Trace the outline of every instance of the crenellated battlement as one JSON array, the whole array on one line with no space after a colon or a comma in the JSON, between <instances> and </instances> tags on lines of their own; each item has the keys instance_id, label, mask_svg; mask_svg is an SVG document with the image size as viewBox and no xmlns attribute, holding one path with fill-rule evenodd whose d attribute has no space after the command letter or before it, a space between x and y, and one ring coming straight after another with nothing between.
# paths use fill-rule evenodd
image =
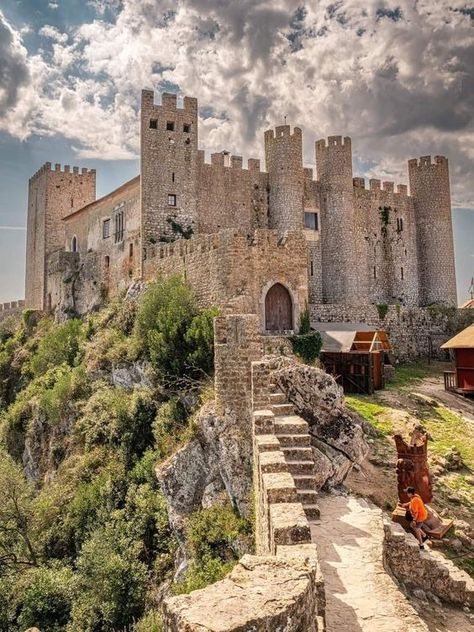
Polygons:
<instances>
[{"instance_id":1,"label":"crenellated battlement","mask_svg":"<svg viewBox=\"0 0 474 632\"><path fill-rule=\"evenodd\" d=\"M155 102L155 96L153 90L146 89L142 91L142 97L141 101L143 109L147 108L160 109L168 111L178 111L197 114L198 106L197 98L185 96L182 101L183 105L182 107L178 107L178 95L173 93L161 93L161 102Z\"/></svg>"},{"instance_id":2,"label":"crenellated battlement","mask_svg":"<svg viewBox=\"0 0 474 632\"><path fill-rule=\"evenodd\" d=\"M418 158L411 159L408 161L409 169L412 170L416 169L421 170L434 167L441 165L446 166L448 165L448 159L444 156L440 156L436 155L432 160L432 156L425 156Z\"/></svg>"},{"instance_id":3,"label":"crenellated battlement","mask_svg":"<svg viewBox=\"0 0 474 632\"><path fill-rule=\"evenodd\" d=\"M51 162L46 162L37 171L32 177L31 175L30 181L34 180L40 177L46 173L65 173L75 175L96 174L96 169L90 169L83 167L73 166L71 170L71 165L65 165L63 166L59 163L55 163L53 170Z\"/></svg>"},{"instance_id":4,"label":"crenellated battlement","mask_svg":"<svg viewBox=\"0 0 474 632\"><path fill-rule=\"evenodd\" d=\"M369 180L369 191L377 192L381 192L389 194L399 195L408 197L408 189L407 185L401 184L396 184L392 181L382 181L379 179L375 179L373 178ZM365 178L354 178L354 188L366 189L365 184Z\"/></svg>"},{"instance_id":5,"label":"crenellated battlement","mask_svg":"<svg viewBox=\"0 0 474 632\"><path fill-rule=\"evenodd\" d=\"M208 161L204 150L199 150L197 156L199 165L209 167L218 167L226 169L232 169L240 171L247 171L265 173L261 171L260 159L248 158L247 163L247 168L244 168L243 156L233 155L225 151L218 152L210 154L210 160Z\"/></svg>"},{"instance_id":6,"label":"crenellated battlement","mask_svg":"<svg viewBox=\"0 0 474 632\"><path fill-rule=\"evenodd\" d=\"M0 312L4 312L9 311L23 309L25 306L25 301L23 300L19 300L17 301L7 302L0 304Z\"/></svg>"},{"instance_id":7,"label":"crenellated battlement","mask_svg":"<svg viewBox=\"0 0 474 632\"><path fill-rule=\"evenodd\" d=\"M282 126L277 126L273 129L266 130L264 133L264 137L265 143L285 138L293 138L302 139L302 130L298 127L294 127L292 133L290 125L280 125Z\"/></svg>"},{"instance_id":8,"label":"crenellated battlement","mask_svg":"<svg viewBox=\"0 0 474 632\"><path fill-rule=\"evenodd\" d=\"M352 142L350 137L334 136L330 136L326 139L321 139L316 142L316 146L317 150L327 149L334 147L346 147L351 148L351 144Z\"/></svg>"}]
</instances>

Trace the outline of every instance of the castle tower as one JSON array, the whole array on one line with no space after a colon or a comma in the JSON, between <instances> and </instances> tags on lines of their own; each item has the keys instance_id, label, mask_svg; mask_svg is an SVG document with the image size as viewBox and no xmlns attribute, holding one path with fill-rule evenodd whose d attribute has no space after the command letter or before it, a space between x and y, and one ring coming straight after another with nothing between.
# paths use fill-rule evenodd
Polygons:
<instances>
[{"instance_id":1,"label":"castle tower","mask_svg":"<svg viewBox=\"0 0 474 632\"><path fill-rule=\"evenodd\" d=\"M354 305L360 303L359 285L362 274L362 262L357 260L357 228L355 218L353 185L351 139L347 137L343 140L341 136L331 136L327 142L323 139L316 142L316 159L317 175L321 188L321 236L323 287L323 301L327 303L343 303Z\"/></svg>"},{"instance_id":2,"label":"castle tower","mask_svg":"<svg viewBox=\"0 0 474 632\"><path fill-rule=\"evenodd\" d=\"M53 171L50 163L46 163L29 181L27 227L26 274L25 303L28 308L45 309L47 305L46 292L47 259L52 252L71 248L65 242L65 232L63 218L95 200L96 196L96 171L67 166L62 170L60 164L56 164Z\"/></svg>"},{"instance_id":3,"label":"castle tower","mask_svg":"<svg viewBox=\"0 0 474 632\"><path fill-rule=\"evenodd\" d=\"M196 230L198 163L198 104L195 98L185 97L183 108L177 108L177 95L163 93L161 105L154 104L154 93L150 90L143 90L141 104L141 209L142 245L145 257L147 246L162 241L171 241L181 236L180 230Z\"/></svg>"},{"instance_id":4,"label":"castle tower","mask_svg":"<svg viewBox=\"0 0 474 632\"><path fill-rule=\"evenodd\" d=\"M275 131L267 130L264 135L265 149L266 169L269 175L269 228L275 229L281 232L289 230L302 230L304 218L303 213L304 175L302 157L302 134L301 129L295 127L292 134L289 125L277 126Z\"/></svg>"},{"instance_id":5,"label":"castle tower","mask_svg":"<svg viewBox=\"0 0 474 632\"><path fill-rule=\"evenodd\" d=\"M454 249L448 159L437 155L432 163L430 155L408 161L409 172L410 192L413 198L417 231L417 242L421 305L429 305L435 303L442 303L456 306L457 300Z\"/></svg>"}]
</instances>

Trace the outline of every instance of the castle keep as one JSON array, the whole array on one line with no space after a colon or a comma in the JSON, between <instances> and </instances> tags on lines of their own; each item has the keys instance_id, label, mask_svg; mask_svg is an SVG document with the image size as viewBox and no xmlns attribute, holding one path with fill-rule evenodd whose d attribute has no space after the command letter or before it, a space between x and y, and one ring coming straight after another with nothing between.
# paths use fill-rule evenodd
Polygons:
<instances>
[{"instance_id":1,"label":"castle keep","mask_svg":"<svg viewBox=\"0 0 474 632\"><path fill-rule=\"evenodd\" d=\"M147 280L159 273L183 272L194 287L202 304L216 303L228 313L254 313L260 316L263 330L294 330L300 312L309 303L314 318L329 305L336 309L385 304L411 308L435 304L456 305L456 291L448 161L442 157L409 160L410 196L407 186L371 179L368 185L353 173L351 139L333 136L315 143L316 173L303 165L302 130L285 125L264 132L265 171L257 159L249 159L245 169L242 158L224 151L212 154L208 163L199 145L198 100L186 96L180 105L175 94L162 94L160 104L155 103L153 91L143 90L141 105L141 174L97 201L95 171L46 164L29 180L26 303L29 308L84 313L98 306L105 296L113 296L136 280Z\"/></svg>"}]
</instances>

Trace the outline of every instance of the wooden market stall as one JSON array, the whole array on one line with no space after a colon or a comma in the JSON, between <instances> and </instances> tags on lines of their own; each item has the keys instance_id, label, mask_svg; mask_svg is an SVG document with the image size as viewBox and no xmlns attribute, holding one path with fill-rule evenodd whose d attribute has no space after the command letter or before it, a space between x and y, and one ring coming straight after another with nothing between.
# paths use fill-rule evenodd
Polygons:
<instances>
[{"instance_id":1,"label":"wooden market stall","mask_svg":"<svg viewBox=\"0 0 474 632\"><path fill-rule=\"evenodd\" d=\"M444 372L444 382L446 390L460 393L465 395L474 394L474 324L472 324L440 347L449 350L453 354L454 364L454 370Z\"/></svg>"},{"instance_id":2,"label":"wooden market stall","mask_svg":"<svg viewBox=\"0 0 474 632\"><path fill-rule=\"evenodd\" d=\"M346 393L355 393L370 394L377 390L385 387L385 368L387 364L391 364L390 358L391 346L386 332L378 330L368 325L361 323L315 323L312 327L320 332L323 344L320 357L326 371L334 376L336 380L343 388Z\"/></svg>"}]
</instances>

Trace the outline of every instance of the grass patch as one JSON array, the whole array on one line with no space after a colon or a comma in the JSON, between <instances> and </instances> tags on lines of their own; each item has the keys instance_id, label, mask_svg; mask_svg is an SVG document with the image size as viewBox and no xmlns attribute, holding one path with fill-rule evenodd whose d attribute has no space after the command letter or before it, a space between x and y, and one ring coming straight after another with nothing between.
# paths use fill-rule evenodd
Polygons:
<instances>
[{"instance_id":1,"label":"grass patch","mask_svg":"<svg viewBox=\"0 0 474 632\"><path fill-rule=\"evenodd\" d=\"M436 370L432 367L428 365L418 364L406 364L395 367L395 376L389 383L388 381L386 388L389 390L396 390L408 386L413 386L413 382L417 382L427 377L436 373Z\"/></svg>"},{"instance_id":2,"label":"grass patch","mask_svg":"<svg viewBox=\"0 0 474 632\"><path fill-rule=\"evenodd\" d=\"M458 449L466 466L470 469L474 469L474 427L458 415L441 406L437 408L431 410L422 416L424 426L429 431L433 438L429 445L429 449L435 453L444 456L452 446Z\"/></svg>"},{"instance_id":3,"label":"grass patch","mask_svg":"<svg viewBox=\"0 0 474 632\"><path fill-rule=\"evenodd\" d=\"M388 414L388 409L382 405L365 396L357 395L353 395L351 396L346 396L346 403L348 407L356 412L364 418L381 435L385 436L393 433L393 425L391 421L383 416Z\"/></svg>"}]
</instances>

